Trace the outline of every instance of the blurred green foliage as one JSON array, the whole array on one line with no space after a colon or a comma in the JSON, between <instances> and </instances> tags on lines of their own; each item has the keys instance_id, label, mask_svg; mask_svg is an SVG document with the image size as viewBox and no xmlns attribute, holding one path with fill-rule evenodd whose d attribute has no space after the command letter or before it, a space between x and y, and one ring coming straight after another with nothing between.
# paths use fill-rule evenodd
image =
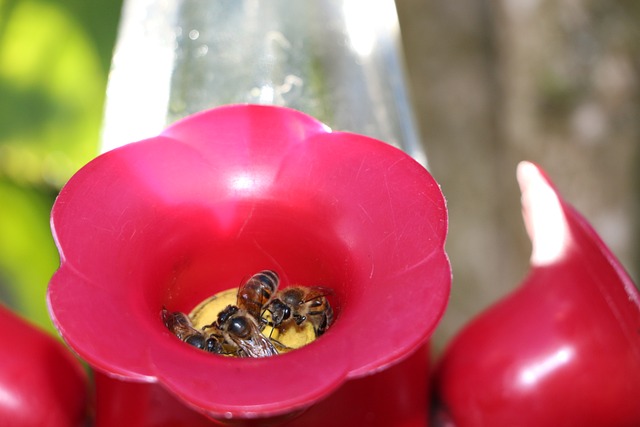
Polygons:
<instances>
[{"instance_id":1,"label":"blurred green foliage","mask_svg":"<svg viewBox=\"0 0 640 427\"><path fill-rule=\"evenodd\" d=\"M0 300L45 329L53 330L46 308L45 296L47 284L58 265L59 259L49 227L49 214L57 193L72 174L97 154L106 84L121 6L121 0L0 0Z\"/></svg>"}]
</instances>

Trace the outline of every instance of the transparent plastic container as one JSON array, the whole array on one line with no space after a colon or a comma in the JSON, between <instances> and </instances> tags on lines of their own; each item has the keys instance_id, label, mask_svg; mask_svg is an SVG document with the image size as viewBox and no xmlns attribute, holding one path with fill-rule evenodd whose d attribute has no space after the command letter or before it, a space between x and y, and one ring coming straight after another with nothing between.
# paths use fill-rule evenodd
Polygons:
<instances>
[{"instance_id":1,"label":"transparent plastic container","mask_svg":"<svg viewBox=\"0 0 640 427\"><path fill-rule=\"evenodd\" d=\"M273 104L297 109L313 116L335 129L359 133L385 141L400 148L426 166L426 159L417 130L406 86L397 16L393 0L310 0L304 1L258 0L127 0L124 5L122 18L109 81L103 133L102 151L157 134L170 123L193 113L220 105L242 103Z\"/></svg>"}]
</instances>

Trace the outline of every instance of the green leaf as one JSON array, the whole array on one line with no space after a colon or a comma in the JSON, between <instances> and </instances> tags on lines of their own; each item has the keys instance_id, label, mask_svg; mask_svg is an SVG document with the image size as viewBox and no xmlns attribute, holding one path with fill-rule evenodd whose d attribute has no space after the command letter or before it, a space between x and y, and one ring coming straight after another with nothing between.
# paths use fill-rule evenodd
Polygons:
<instances>
[{"instance_id":1,"label":"green leaf","mask_svg":"<svg viewBox=\"0 0 640 427\"><path fill-rule=\"evenodd\" d=\"M29 319L52 332L53 328L47 312L45 298L48 281L58 266L59 259L49 227L49 216L55 195L70 176L97 154L107 76L121 5L121 0L0 0L0 299Z\"/></svg>"},{"instance_id":2,"label":"green leaf","mask_svg":"<svg viewBox=\"0 0 640 427\"><path fill-rule=\"evenodd\" d=\"M4 298L15 309L43 328L53 331L47 312L45 298L48 281L59 264L59 257L51 235L49 224L49 216L53 198L43 193L18 187L0 179L0 200L3 207L0 211L0 274L3 280L12 286L3 290Z\"/></svg>"},{"instance_id":3,"label":"green leaf","mask_svg":"<svg viewBox=\"0 0 640 427\"><path fill-rule=\"evenodd\" d=\"M82 26L59 4L26 0L5 5L0 24L2 28L0 43L0 172L16 182L60 187L72 174L96 154L105 91L106 77L99 56ZM28 159L26 166L22 164L22 159Z\"/></svg>"}]
</instances>

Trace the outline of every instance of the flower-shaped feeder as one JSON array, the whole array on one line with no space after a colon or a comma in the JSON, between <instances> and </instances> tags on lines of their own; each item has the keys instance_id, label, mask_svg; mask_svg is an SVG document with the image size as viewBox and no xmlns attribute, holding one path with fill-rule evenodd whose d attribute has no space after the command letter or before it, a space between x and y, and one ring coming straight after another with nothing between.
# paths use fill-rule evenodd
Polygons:
<instances>
[{"instance_id":1,"label":"flower-shaped feeder","mask_svg":"<svg viewBox=\"0 0 640 427\"><path fill-rule=\"evenodd\" d=\"M581 215L561 198L542 170L531 163L523 162L518 166L518 179L522 192L523 212L527 230L532 241L531 271L525 281L516 291L471 322L451 343L438 367L436 393L441 405L437 417L442 425L462 427L497 426L553 426L628 427L640 425L640 294L619 262Z\"/></svg>"},{"instance_id":2,"label":"flower-shaped feeder","mask_svg":"<svg viewBox=\"0 0 640 427\"><path fill-rule=\"evenodd\" d=\"M293 110L268 106L243 105L218 108L191 116L169 127L160 136L121 147L98 157L78 172L61 191L52 211L52 227L62 261L49 286L48 297L53 322L66 342L94 368L123 380L156 383L198 410L215 419L275 417L303 409L329 395L348 380L370 375L406 358L425 345L443 313L448 298L451 278L450 266L443 248L447 227L446 206L438 185L424 168L400 150L369 137L332 131L315 119ZM165 328L160 315L162 308L187 313L210 295L239 285L249 276L266 268L279 274L281 288L296 284L331 288L336 319L330 329L311 344L285 354L261 358L232 358L204 352L180 341Z\"/></svg>"}]
</instances>

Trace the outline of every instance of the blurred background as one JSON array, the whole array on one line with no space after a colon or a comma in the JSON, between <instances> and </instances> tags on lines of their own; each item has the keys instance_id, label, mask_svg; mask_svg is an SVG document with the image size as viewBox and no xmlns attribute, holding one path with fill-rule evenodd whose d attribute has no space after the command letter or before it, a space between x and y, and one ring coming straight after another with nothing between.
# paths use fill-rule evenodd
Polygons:
<instances>
[{"instance_id":1,"label":"blurred background","mask_svg":"<svg viewBox=\"0 0 640 427\"><path fill-rule=\"evenodd\" d=\"M98 151L99 136L106 84L121 5L118 0L0 0L0 300L39 325L54 332L47 313L45 299L46 285L60 262L49 228L49 214L57 192L76 170L95 156Z\"/></svg>"},{"instance_id":2,"label":"blurred background","mask_svg":"<svg viewBox=\"0 0 640 427\"><path fill-rule=\"evenodd\" d=\"M437 350L474 315L516 287L527 272L530 247L520 215L520 196L515 177L516 163L526 159L540 164L550 175L564 196L586 216L637 282L640 233L637 216L640 187L640 97L640 3L633 0L611 2L604 0L457 0L396 0L412 97L431 172L441 184L449 205L450 229L447 246L454 272L452 300L434 341ZM98 153L105 90L121 6L121 0L0 0L0 300L53 333L45 302L46 285L60 262L49 228L49 213L58 191L71 175Z\"/></svg>"}]
</instances>

